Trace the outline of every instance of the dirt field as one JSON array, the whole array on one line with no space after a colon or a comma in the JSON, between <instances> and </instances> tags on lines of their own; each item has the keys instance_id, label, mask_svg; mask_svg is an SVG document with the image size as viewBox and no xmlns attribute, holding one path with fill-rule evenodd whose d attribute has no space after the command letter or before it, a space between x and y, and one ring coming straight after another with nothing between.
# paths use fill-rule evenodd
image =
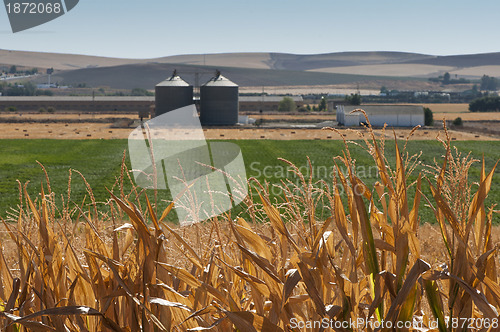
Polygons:
<instances>
[{"instance_id":1,"label":"dirt field","mask_svg":"<svg viewBox=\"0 0 500 332\"><path fill-rule=\"evenodd\" d=\"M92 119L121 118L139 119L136 113L95 113L91 114L83 113L59 113L55 114L43 113L8 113L0 112L0 120L4 119L13 118L25 120L41 121L54 119L61 120L71 120L69 121ZM443 117L450 121L460 116L465 121L477 121L500 120L500 112L495 112L473 113L468 111L468 104L417 104L430 108L433 112L434 120L442 120ZM250 117L257 118L261 118L271 120L300 120L305 119L309 120L313 119L322 121L335 120L335 114L330 113L324 114L319 113L317 114L302 114L290 115L276 114L250 115Z\"/></svg>"},{"instance_id":2,"label":"dirt field","mask_svg":"<svg viewBox=\"0 0 500 332\"><path fill-rule=\"evenodd\" d=\"M430 108L433 112L434 114L441 113L469 113L468 106L470 105L465 103L463 104L448 104L444 103L442 104L411 104L414 105L422 105L422 106Z\"/></svg>"},{"instance_id":3,"label":"dirt field","mask_svg":"<svg viewBox=\"0 0 500 332\"><path fill-rule=\"evenodd\" d=\"M45 138L52 139L127 139L133 128L130 123L138 118L136 114L106 114L60 113L53 114L45 113L8 113L2 113L0 117L0 139L18 138L35 139ZM335 114L330 113L326 114L300 114L286 115L276 114L250 115L256 119L265 119L267 128L244 127L210 128L204 129L206 139L273 139L280 140L303 139L342 139L337 133L316 128L273 128L273 122L286 122L291 125L318 123L325 121L335 121ZM433 109L439 106L440 113L434 113L436 127L420 129L415 134L415 139L435 139L442 126L436 125L444 118L451 120L460 117L465 121L464 127L459 130L451 130L452 137L457 140L499 140L500 136L495 130L500 120L500 113L459 113L464 109L464 105L443 105L432 105ZM347 129L339 129L344 137L351 140L358 138L353 131ZM396 129L396 136L405 138L410 129ZM392 137L392 131L388 130L385 134ZM375 131L380 134L380 130Z\"/></svg>"},{"instance_id":4,"label":"dirt field","mask_svg":"<svg viewBox=\"0 0 500 332\"><path fill-rule=\"evenodd\" d=\"M430 107L433 112L434 121L440 121L444 118L447 120L453 120L458 117L460 117L465 121L500 121L500 112L486 112L476 113L468 112L467 108L468 104L443 104L435 105L424 104L423 107ZM327 114L308 114L300 115L302 114L292 115L269 114L257 115L251 115L249 116L257 119L260 118L271 120L300 120L305 119L310 120L312 119L322 121L335 120L335 114L329 113ZM362 108L361 104L360 108Z\"/></svg>"},{"instance_id":5,"label":"dirt field","mask_svg":"<svg viewBox=\"0 0 500 332\"><path fill-rule=\"evenodd\" d=\"M455 113L449 112L451 113L434 113L434 121L439 121L444 118L447 120L453 120L459 117L464 121L500 121L500 112L480 113Z\"/></svg>"},{"instance_id":6,"label":"dirt field","mask_svg":"<svg viewBox=\"0 0 500 332\"><path fill-rule=\"evenodd\" d=\"M127 139L133 128L112 128L110 124L102 123L53 123L49 124L27 123L20 124L0 124L0 139L79 139ZM316 129L280 129L258 128L236 128L226 128L204 129L206 139L262 139L285 140L322 139L342 139L337 133L328 130ZM452 139L459 140L499 140L498 136L482 135L451 130ZM436 128L431 129L422 129L417 131L414 136L414 139L426 140L431 140L435 139L440 130ZM340 131L346 139L352 140L358 138L354 131L347 129L341 129ZM396 135L400 138L406 137L409 132L407 129L396 129ZM392 131L387 130L385 134L388 137L393 137ZM376 130L377 135L381 135L381 130Z\"/></svg>"}]
</instances>

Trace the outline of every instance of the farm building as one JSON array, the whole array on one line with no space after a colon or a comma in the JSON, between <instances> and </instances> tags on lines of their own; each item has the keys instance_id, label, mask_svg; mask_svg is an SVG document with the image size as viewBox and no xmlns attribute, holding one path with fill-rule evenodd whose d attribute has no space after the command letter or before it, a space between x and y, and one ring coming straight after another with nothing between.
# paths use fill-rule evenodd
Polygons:
<instances>
[{"instance_id":1,"label":"farm building","mask_svg":"<svg viewBox=\"0 0 500 332\"><path fill-rule=\"evenodd\" d=\"M200 88L200 121L202 125L233 125L238 122L239 106L239 86L217 72L215 77L212 78Z\"/></svg>"},{"instance_id":2,"label":"farm building","mask_svg":"<svg viewBox=\"0 0 500 332\"><path fill-rule=\"evenodd\" d=\"M280 101L283 99L283 96L240 96L239 98L240 112L260 112L261 109L264 112L277 112ZM304 101L302 96L290 96L294 101L297 107L298 108L304 105Z\"/></svg>"},{"instance_id":3,"label":"farm building","mask_svg":"<svg viewBox=\"0 0 500 332\"><path fill-rule=\"evenodd\" d=\"M352 114L349 113L356 109L363 109L366 113L371 124L376 127L382 127L385 123L390 127L413 127L419 125L424 126L424 111L422 106L410 105L371 105L351 106L337 105L337 121L339 125L350 126L358 126L366 120L363 114L359 112Z\"/></svg>"},{"instance_id":4,"label":"farm building","mask_svg":"<svg viewBox=\"0 0 500 332\"><path fill-rule=\"evenodd\" d=\"M155 90L155 114L156 116L193 104L193 87L186 82L174 71L171 77L156 85Z\"/></svg>"}]
</instances>

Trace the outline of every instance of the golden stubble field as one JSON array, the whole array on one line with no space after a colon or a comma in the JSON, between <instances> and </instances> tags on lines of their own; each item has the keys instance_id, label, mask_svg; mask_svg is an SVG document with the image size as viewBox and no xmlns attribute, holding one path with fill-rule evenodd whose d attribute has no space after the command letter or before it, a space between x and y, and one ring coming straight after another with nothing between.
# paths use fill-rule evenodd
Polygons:
<instances>
[{"instance_id":1,"label":"golden stubble field","mask_svg":"<svg viewBox=\"0 0 500 332\"><path fill-rule=\"evenodd\" d=\"M0 139L127 139L134 128L112 128L109 124L95 123L79 123L65 124L61 123L47 124L23 123L25 124L0 124ZM349 129L340 129L342 137L320 128L314 129L308 129L300 128L292 129L270 128L209 128L204 130L206 139L261 139L284 140L305 140L309 139L316 140L340 139L345 138L351 140L359 139L359 136L353 131ZM450 134L453 140L476 140L487 141L500 139L496 136L485 134L471 133L462 131L450 130ZM439 135L439 128L432 129L421 129L414 134L414 139L429 140L433 140ZM410 130L408 129L395 129L396 135L401 138L406 137ZM392 131L383 133L386 137L393 136ZM382 130L375 130L376 135L382 135Z\"/></svg>"},{"instance_id":2,"label":"golden stubble field","mask_svg":"<svg viewBox=\"0 0 500 332\"><path fill-rule=\"evenodd\" d=\"M57 113L53 114L26 113L18 114L2 113L0 117L0 121L14 119L12 123L0 123L0 139L39 139L43 138L54 139L127 139L133 128L132 126L117 125L117 123L131 123L138 120L137 115L128 113L116 114ZM241 127L234 127L204 128L206 139L266 139L283 140L306 139L341 139L342 137L317 128L301 128L300 124L308 124L312 122L335 121L335 114L298 114L290 115L268 114L260 115L250 115L248 116L270 122L269 128ZM495 122L500 120L500 113L468 113L466 104L433 104L423 106L430 107L434 112L434 119L436 124L445 119L450 121L458 117L467 122L487 128L495 129L499 125ZM478 130L449 130L453 140L496 140L500 138L496 135ZM441 127L436 125L435 127L423 128L415 133L415 139L435 139ZM343 138L356 139L357 135L350 130L340 128ZM409 129L398 128L394 130L398 137L403 137L409 133ZM290 124L289 128L274 127L272 122L286 121ZM375 129L376 133L380 135L382 131Z\"/></svg>"}]
</instances>

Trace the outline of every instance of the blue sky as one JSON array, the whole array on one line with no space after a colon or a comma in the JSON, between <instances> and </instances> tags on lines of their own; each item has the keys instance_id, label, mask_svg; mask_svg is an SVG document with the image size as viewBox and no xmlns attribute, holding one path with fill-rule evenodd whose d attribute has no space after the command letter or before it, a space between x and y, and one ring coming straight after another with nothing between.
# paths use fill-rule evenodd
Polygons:
<instances>
[{"instance_id":1,"label":"blue sky","mask_svg":"<svg viewBox=\"0 0 500 332\"><path fill-rule=\"evenodd\" d=\"M131 58L150 58L170 55L233 52L283 52L305 54L353 51L402 51L441 55L493 52L500 51L498 44L500 1L494 0L463 1L435 0L410 1L406 0L353 0L349 1L319 0L302 1L290 0L212 0L208 1L190 0L80 0L79 4L67 14L51 22L24 32L12 34L4 7L0 9L0 48L5 49L69 53Z\"/></svg>"}]
</instances>

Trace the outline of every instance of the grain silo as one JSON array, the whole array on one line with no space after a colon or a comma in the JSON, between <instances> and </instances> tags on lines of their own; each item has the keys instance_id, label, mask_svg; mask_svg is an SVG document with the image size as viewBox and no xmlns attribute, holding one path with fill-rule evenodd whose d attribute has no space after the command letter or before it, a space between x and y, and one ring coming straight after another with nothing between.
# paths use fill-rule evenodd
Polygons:
<instances>
[{"instance_id":1,"label":"grain silo","mask_svg":"<svg viewBox=\"0 0 500 332\"><path fill-rule=\"evenodd\" d=\"M238 98L239 92L238 85L234 83L217 72L216 75L200 88L200 120L202 125L235 125L238 121L238 112L239 102Z\"/></svg>"},{"instance_id":2,"label":"grain silo","mask_svg":"<svg viewBox=\"0 0 500 332\"><path fill-rule=\"evenodd\" d=\"M193 104L193 87L186 82L180 77L178 76L176 71L174 71L172 76L156 85L155 90L155 112L156 116L166 113L173 110Z\"/></svg>"}]
</instances>

